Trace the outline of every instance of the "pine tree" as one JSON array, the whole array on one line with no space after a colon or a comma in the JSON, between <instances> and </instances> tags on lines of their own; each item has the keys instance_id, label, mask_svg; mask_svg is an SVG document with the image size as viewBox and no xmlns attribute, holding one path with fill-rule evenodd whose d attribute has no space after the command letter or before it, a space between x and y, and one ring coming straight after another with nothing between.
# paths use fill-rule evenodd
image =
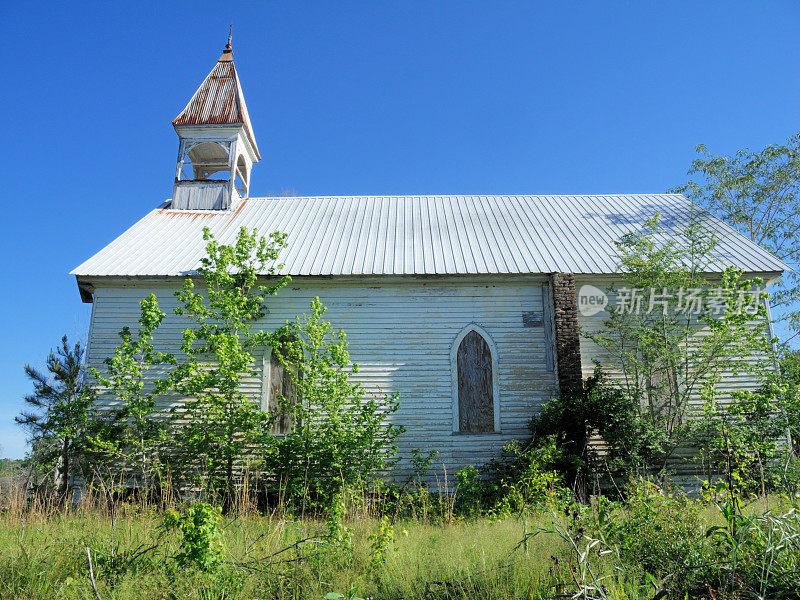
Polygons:
<instances>
[{"instance_id":1,"label":"pine tree","mask_svg":"<svg viewBox=\"0 0 800 600\"><path fill-rule=\"evenodd\" d=\"M16 422L31 432L32 458L37 467L55 472L55 482L59 492L63 497L67 492L81 454L86 448L86 430L94 395L92 388L84 383L84 372L83 363L84 349L79 341L71 347L65 334L59 347L50 351L46 361L46 371L41 371L27 364L24 368L27 376L33 384L34 391L23 398L28 408L15 418Z\"/></svg>"}]
</instances>

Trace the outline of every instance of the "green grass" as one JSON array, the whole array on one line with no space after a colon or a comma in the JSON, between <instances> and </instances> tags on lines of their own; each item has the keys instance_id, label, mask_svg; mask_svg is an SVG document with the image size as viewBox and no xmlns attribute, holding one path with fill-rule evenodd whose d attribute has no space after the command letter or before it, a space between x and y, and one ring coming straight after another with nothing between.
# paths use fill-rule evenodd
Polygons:
<instances>
[{"instance_id":1,"label":"green grass","mask_svg":"<svg viewBox=\"0 0 800 600\"><path fill-rule=\"evenodd\" d=\"M441 525L399 521L395 526L395 541L384 566L374 566L371 561L373 538L379 522L366 516L345 522L352 531L351 548L334 548L318 542L325 535L324 523L315 520L299 521L254 515L222 520L223 567L209 574L194 568L179 568L173 557L180 551L178 534L161 529L162 518L156 511L120 511L112 528L112 519L96 510L58 513L49 516L27 517L25 522L9 513L0 518L0 598L57 600L94 598L88 572L85 547L91 548L98 591L103 600L174 598L186 599L261 598L321 599L329 591L374 598L539 598L549 596L551 555L563 557L567 546L553 534L540 533L524 548L516 549L526 528L549 527L553 517L543 514L522 520L510 518L498 522L484 519ZM291 545L304 538L315 538L295 548ZM152 546L156 547L131 560L134 555Z\"/></svg>"},{"instance_id":2,"label":"green grass","mask_svg":"<svg viewBox=\"0 0 800 600\"><path fill-rule=\"evenodd\" d=\"M552 531L557 524L568 536L575 536L579 526L592 523L591 513L568 531L569 518L546 511L506 519L399 520L394 526L394 534L383 565L373 560L373 546L381 522L354 509L345 521L351 542L338 546L325 543L326 521L259 514L251 510L242 515L224 517L221 523L221 566L208 573L192 566L180 566L175 558L181 550L181 533L163 528L163 515L154 509L120 504L113 520L102 504L94 501L72 510L38 506L23 509L11 502L0 514L0 595L1 599L60 600L96 600L89 577L86 548L91 550L98 593L102 600L209 599L321 599L333 591L349 597L380 599L546 599L561 591L574 592L568 567L580 567L567 540ZM625 564L612 552L599 557L595 546L588 563L610 592L607 597L622 600L652 599L653 591L638 564L645 555L676 545L655 515L670 515L658 498L651 508L629 508L615 515L619 522L644 523L628 533L639 542ZM713 506L694 504L699 516L697 543L706 544L705 528L723 523ZM554 589L558 574L551 573L555 556L559 562L557 569L570 586L563 590ZM775 499L767 506L760 502L748 506L747 513L758 514L781 503ZM576 544L582 550L588 541L584 536ZM539 532L521 544L526 532Z\"/></svg>"}]
</instances>

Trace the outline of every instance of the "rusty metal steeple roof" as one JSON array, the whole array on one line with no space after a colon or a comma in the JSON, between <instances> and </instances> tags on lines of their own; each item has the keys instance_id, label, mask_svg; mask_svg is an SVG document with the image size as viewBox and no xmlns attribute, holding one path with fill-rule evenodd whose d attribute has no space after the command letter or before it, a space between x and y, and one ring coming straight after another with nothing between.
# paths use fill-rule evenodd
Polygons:
<instances>
[{"instance_id":1,"label":"rusty metal steeple roof","mask_svg":"<svg viewBox=\"0 0 800 600\"><path fill-rule=\"evenodd\" d=\"M230 33L228 42L217 63L196 91L187 105L172 122L174 126L193 125L241 125L242 124L259 160L261 158L258 149L233 58Z\"/></svg>"}]
</instances>

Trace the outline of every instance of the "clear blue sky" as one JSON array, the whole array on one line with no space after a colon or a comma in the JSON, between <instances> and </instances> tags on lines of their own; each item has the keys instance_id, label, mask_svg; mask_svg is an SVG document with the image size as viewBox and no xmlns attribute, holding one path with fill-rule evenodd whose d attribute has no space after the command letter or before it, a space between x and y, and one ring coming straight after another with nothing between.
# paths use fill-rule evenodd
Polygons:
<instances>
[{"instance_id":1,"label":"clear blue sky","mask_svg":"<svg viewBox=\"0 0 800 600\"><path fill-rule=\"evenodd\" d=\"M1 92L3 215L0 365L0 455L19 457L24 453L24 435L11 423L30 387L21 370L25 361L39 366L63 333L83 338L90 317L68 272L170 195L178 144L170 123L214 64L225 44L229 22L234 22L234 53L263 160L253 171L252 195L291 189L301 194L357 194L656 193L683 181L697 142L724 153L781 141L800 128L800 8L797 2L544 3L496 2L353 2L168 3L36 4L5 1L0 8L0 34L6 59Z\"/></svg>"}]
</instances>

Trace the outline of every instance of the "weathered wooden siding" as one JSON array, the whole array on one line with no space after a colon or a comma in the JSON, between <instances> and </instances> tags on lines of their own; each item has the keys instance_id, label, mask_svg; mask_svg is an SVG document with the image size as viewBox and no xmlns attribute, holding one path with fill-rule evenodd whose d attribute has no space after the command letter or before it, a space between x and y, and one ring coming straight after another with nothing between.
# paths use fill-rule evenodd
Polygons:
<instances>
[{"instance_id":1,"label":"weathered wooden siding","mask_svg":"<svg viewBox=\"0 0 800 600\"><path fill-rule=\"evenodd\" d=\"M606 309L596 314L588 317L579 312L578 318L581 335L581 364L584 378L591 375L598 361L611 376L617 375L620 371L614 367L615 359L586 336L590 334L604 329L604 321L610 316ZM755 378L745 373L733 374L728 372L720 386L721 390L730 391L755 389L759 384ZM576 291L580 290L581 286L588 284L605 291L612 303L616 300L612 291L608 291L613 282L612 278L602 278L576 275L575 280ZM767 335L767 324L764 322L764 335ZM695 399L695 406L700 407L699 399ZM702 336L704 331L699 331L697 335ZM642 305L646 308L646 302Z\"/></svg>"},{"instance_id":2,"label":"weathered wooden siding","mask_svg":"<svg viewBox=\"0 0 800 600\"><path fill-rule=\"evenodd\" d=\"M527 424L539 405L557 393L551 351L545 340L545 323L551 323L548 308L543 305L542 285L548 281L545 277L497 277L487 278L297 278L269 303L270 312L258 326L271 331L296 315L307 311L312 298L317 295L328 306L327 319L347 332L352 359L361 366L357 377L370 392L401 392L401 409L392 419L407 428L399 440L401 457L408 459L413 449L439 450L438 471L445 465L449 472L467 464L477 465L496 457L501 446L510 439L528 437ZM479 325L491 338L497 352L500 433L453 434L452 345L458 335L471 323ZM156 338L160 346L175 352L184 322L174 315L176 281L155 280L96 283L88 361L95 366L113 351L119 329L136 323L139 299L151 291L157 294L161 307L168 315ZM257 402L261 395L260 378L245 381L244 387Z\"/></svg>"},{"instance_id":3,"label":"weathered wooden siding","mask_svg":"<svg viewBox=\"0 0 800 600\"><path fill-rule=\"evenodd\" d=\"M621 372L614 357L586 336L604 329L604 321L610 316L606 309L592 316L585 316L579 312L578 317L580 331L581 359L583 378L590 376L594 371L598 362L610 377L619 377ZM697 483L699 477L704 477L709 475L697 458L697 453L688 447L677 450L670 467L675 474L674 479L691 486ZM722 382L718 386L719 393L718 400L723 405L731 399L730 393L740 390L754 390L760 385L758 380L749 373L724 373ZM576 292L580 293L580 287L587 284L606 291L611 303L615 302L615 294L608 290L615 280L610 277L585 276L575 275ZM702 401L697 393L690 399L690 410L699 412L702 408ZM768 326L764 322L764 335L768 335ZM704 335L701 330L697 335ZM618 279L617 286L622 285Z\"/></svg>"}]
</instances>

